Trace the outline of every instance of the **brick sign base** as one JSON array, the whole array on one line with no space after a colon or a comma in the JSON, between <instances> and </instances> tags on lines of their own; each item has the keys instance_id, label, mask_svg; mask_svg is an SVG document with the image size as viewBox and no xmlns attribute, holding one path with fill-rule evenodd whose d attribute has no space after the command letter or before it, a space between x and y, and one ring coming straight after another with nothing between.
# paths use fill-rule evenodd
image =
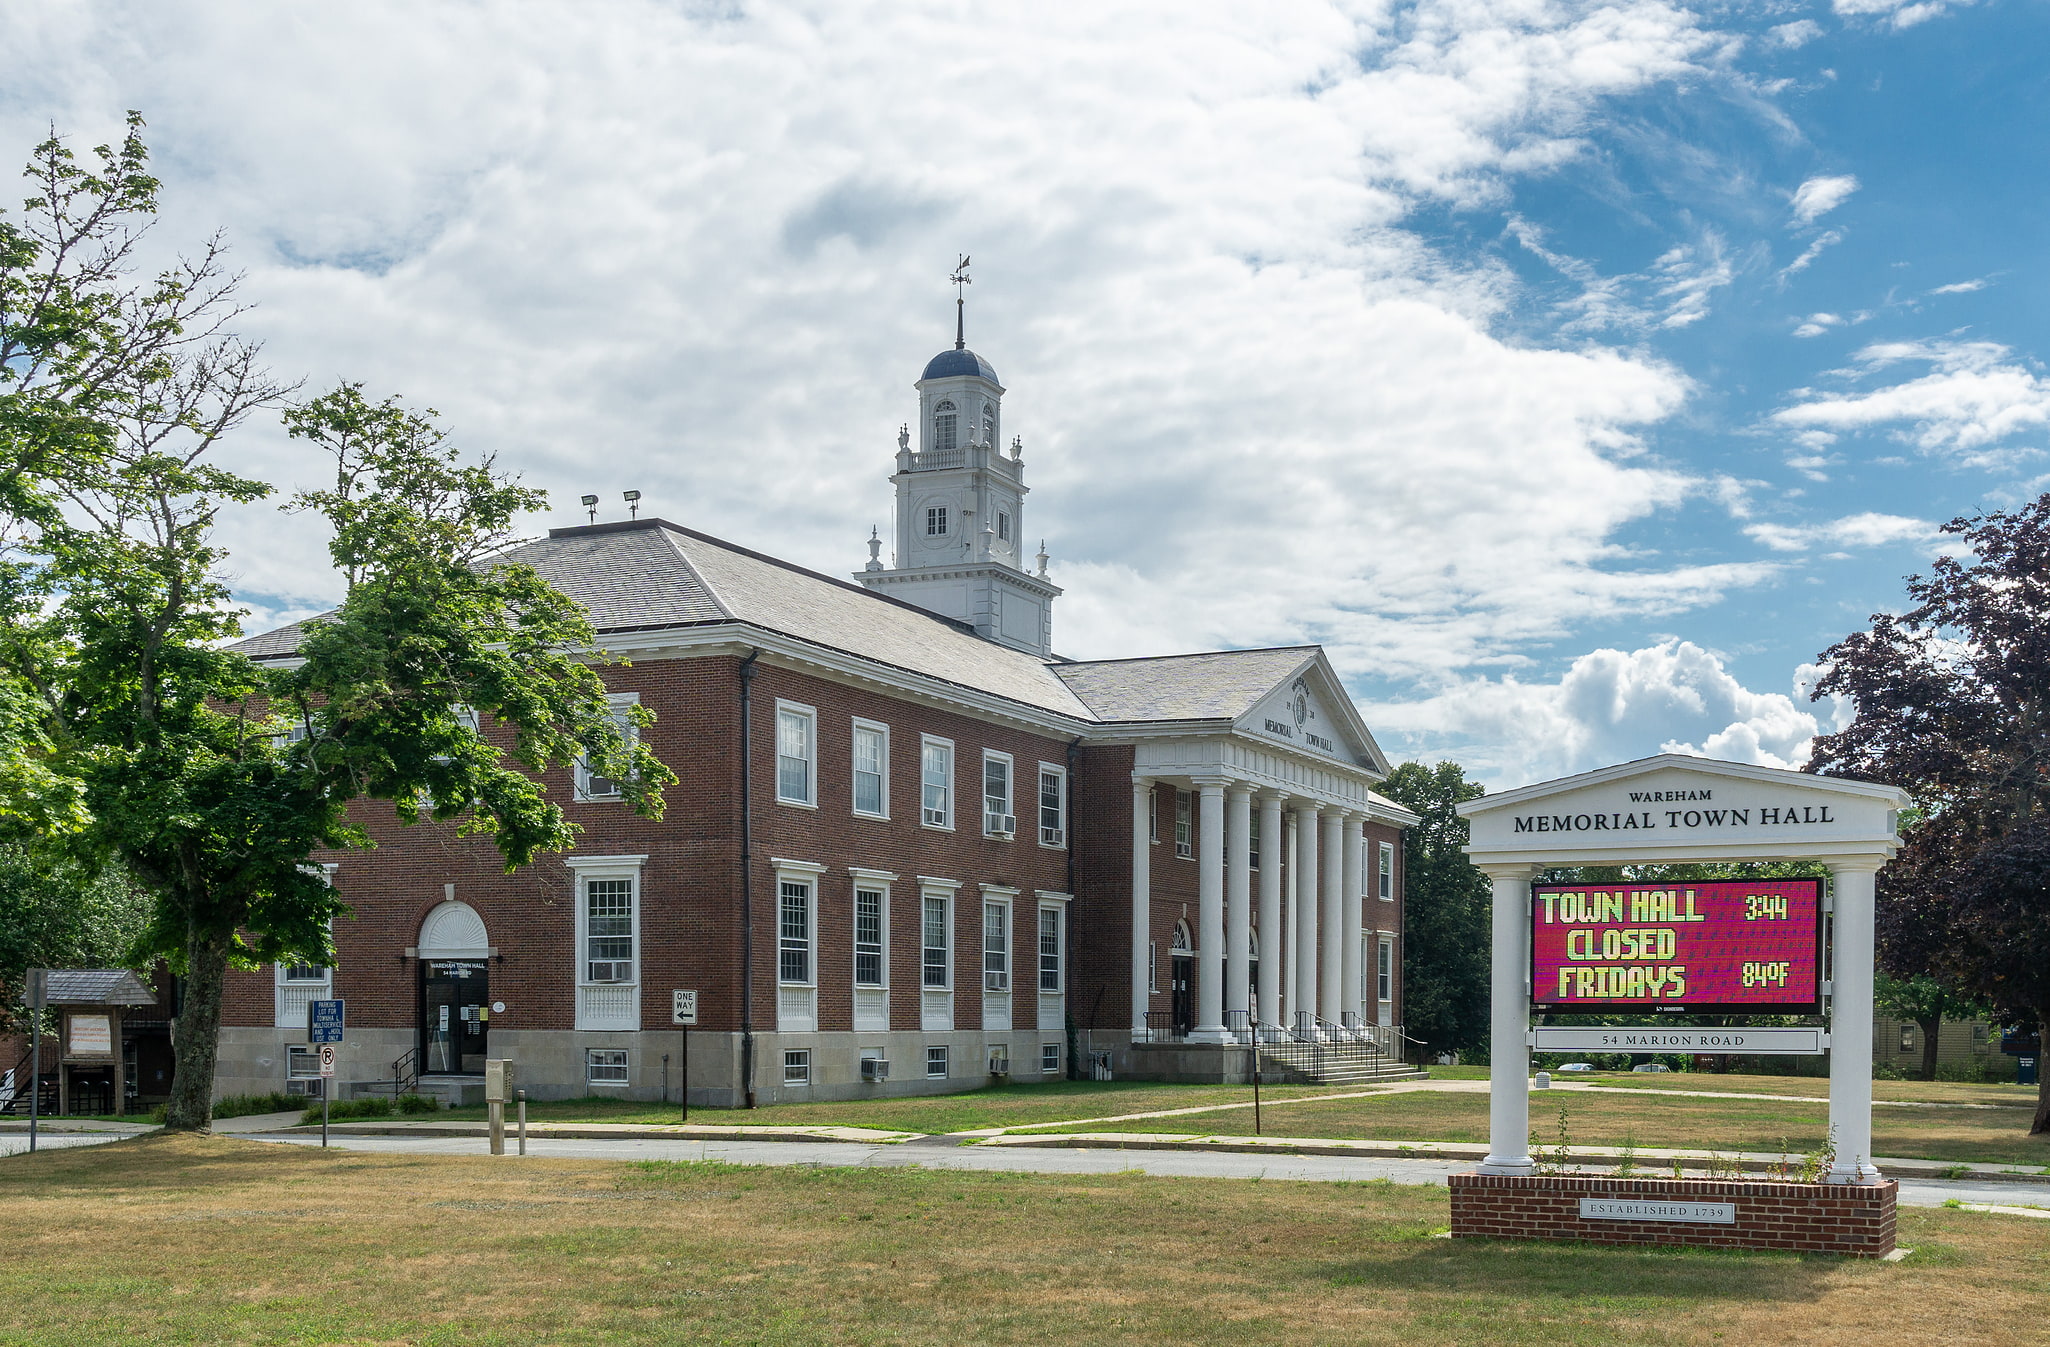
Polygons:
<instances>
[{"instance_id":1,"label":"brick sign base","mask_svg":"<svg viewBox=\"0 0 2050 1347\"><path fill-rule=\"evenodd\" d=\"M1454 1238L1574 1240L1618 1244L1665 1244L1823 1252L1877 1258L1895 1249L1897 1184L1851 1185L1808 1184L1696 1179L1489 1175L1465 1173L1449 1175ZM1675 1214L1705 1215L1733 1205L1735 1222L1646 1219L1589 1219L1582 1216L1583 1199L1597 1199L1602 1210L1675 1210Z\"/></svg>"}]
</instances>

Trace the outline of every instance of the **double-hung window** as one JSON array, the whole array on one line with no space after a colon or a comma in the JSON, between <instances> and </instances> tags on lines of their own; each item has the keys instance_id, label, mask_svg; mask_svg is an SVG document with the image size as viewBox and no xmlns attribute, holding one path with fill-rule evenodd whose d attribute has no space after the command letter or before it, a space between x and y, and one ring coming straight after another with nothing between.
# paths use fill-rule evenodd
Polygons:
<instances>
[{"instance_id":1,"label":"double-hung window","mask_svg":"<svg viewBox=\"0 0 2050 1347\"><path fill-rule=\"evenodd\" d=\"M922 986L928 989L945 990L951 987L949 898L935 894L925 894L922 900L921 942Z\"/></svg>"},{"instance_id":2,"label":"double-hung window","mask_svg":"<svg viewBox=\"0 0 2050 1347\"><path fill-rule=\"evenodd\" d=\"M1377 943L1376 958L1376 997L1379 1002L1392 1002L1393 978L1393 941L1383 936Z\"/></svg>"},{"instance_id":3,"label":"double-hung window","mask_svg":"<svg viewBox=\"0 0 2050 1347\"><path fill-rule=\"evenodd\" d=\"M1063 989L1062 950L1062 912L1060 908L1048 906L1039 909L1038 949L1039 961L1039 990L1044 993L1060 993Z\"/></svg>"},{"instance_id":4,"label":"double-hung window","mask_svg":"<svg viewBox=\"0 0 2050 1347\"><path fill-rule=\"evenodd\" d=\"M985 991L1002 992L1009 990L1010 949L1009 928L1010 906L1006 903L995 901L985 901L984 909L983 966Z\"/></svg>"},{"instance_id":5,"label":"double-hung window","mask_svg":"<svg viewBox=\"0 0 2050 1347\"><path fill-rule=\"evenodd\" d=\"M1039 766L1039 810L1038 823L1040 844L1053 847L1066 847L1066 800L1067 778L1065 769L1044 764Z\"/></svg>"},{"instance_id":6,"label":"double-hung window","mask_svg":"<svg viewBox=\"0 0 2050 1347\"><path fill-rule=\"evenodd\" d=\"M1260 870L1262 852L1261 811L1256 808L1250 811L1249 822L1249 869Z\"/></svg>"},{"instance_id":7,"label":"double-hung window","mask_svg":"<svg viewBox=\"0 0 2050 1347\"><path fill-rule=\"evenodd\" d=\"M587 878L584 882L585 918L585 981L596 985L634 982L635 946L634 880L627 878Z\"/></svg>"},{"instance_id":8,"label":"double-hung window","mask_svg":"<svg viewBox=\"0 0 2050 1347\"><path fill-rule=\"evenodd\" d=\"M926 509L926 537L943 537L949 533L948 508L944 506L931 506Z\"/></svg>"},{"instance_id":9,"label":"double-hung window","mask_svg":"<svg viewBox=\"0 0 2050 1347\"><path fill-rule=\"evenodd\" d=\"M1380 899L1386 901L1394 901L1395 850L1392 844L1383 842L1378 844L1377 892Z\"/></svg>"},{"instance_id":10,"label":"double-hung window","mask_svg":"<svg viewBox=\"0 0 2050 1347\"><path fill-rule=\"evenodd\" d=\"M921 823L927 827L952 828L953 743L928 736L923 739L921 759Z\"/></svg>"},{"instance_id":11,"label":"double-hung window","mask_svg":"<svg viewBox=\"0 0 2050 1347\"><path fill-rule=\"evenodd\" d=\"M888 818L888 727L877 723L857 720L853 724L853 813L876 818Z\"/></svg>"},{"instance_id":12,"label":"double-hung window","mask_svg":"<svg viewBox=\"0 0 2050 1347\"><path fill-rule=\"evenodd\" d=\"M580 800L617 800L622 798L621 783L615 779L596 774L588 758L580 754L575 765L574 796ZM637 743L639 727L633 722L631 709L639 703L638 693L614 693L607 698L615 724L629 749Z\"/></svg>"},{"instance_id":13,"label":"double-hung window","mask_svg":"<svg viewBox=\"0 0 2050 1347\"><path fill-rule=\"evenodd\" d=\"M1194 827L1193 812L1193 798L1191 792L1177 789L1175 793L1175 854L1181 858L1193 858Z\"/></svg>"},{"instance_id":14,"label":"double-hung window","mask_svg":"<svg viewBox=\"0 0 2050 1347\"><path fill-rule=\"evenodd\" d=\"M986 750L983 760L983 831L987 836L1009 838L1015 834L1016 828L1012 797L1013 761L1010 755Z\"/></svg>"},{"instance_id":15,"label":"double-hung window","mask_svg":"<svg viewBox=\"0 0 2050 1347\"><path fill-rule=\"evenodd\" d=\"M776 778L777 798L780 803L816 806L816 712L810 707L778 702L777 711L777 767Z\"/></svg>"},{"instance_id":16,"label":"double-hung window","mask_svg":"<svg viewBox=\"0 0 2050 1347\"><path fill-rule=\"evenodd\" d=\"M808 985L812 983L813 938L812 885L809 881L784 879L779 881L778 939L778 973L780 983Z\"/></svg>"},{"instance_id":17,"label":"double-hung window","mask_svg":"<svg viewBox=\"0 0 2050 1347\"><path fill-rule=\"evenodd\" d=\"M855 985L865 987L880 987L885 985L885 949L884 916L885 894L881 889L857 887L855 891L854 919Z\"/></svg>"}]
</instances>

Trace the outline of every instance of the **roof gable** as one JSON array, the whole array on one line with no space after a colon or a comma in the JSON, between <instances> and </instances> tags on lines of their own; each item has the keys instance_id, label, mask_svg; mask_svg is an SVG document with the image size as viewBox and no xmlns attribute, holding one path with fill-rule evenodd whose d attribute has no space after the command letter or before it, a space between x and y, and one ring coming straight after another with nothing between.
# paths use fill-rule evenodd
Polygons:
<instances>
[{"instance_id":1,"label":"roof gable","mask_svg":"<svg viewBox=\"0 0 2050 1347\"><path fill-rule=\"evenodd\" d=\"M1390 766L1321 648L1311 647L1308 655L1238 719L1234 728L1248 735L1385 775Z\"/></svg>"}]
</instances>

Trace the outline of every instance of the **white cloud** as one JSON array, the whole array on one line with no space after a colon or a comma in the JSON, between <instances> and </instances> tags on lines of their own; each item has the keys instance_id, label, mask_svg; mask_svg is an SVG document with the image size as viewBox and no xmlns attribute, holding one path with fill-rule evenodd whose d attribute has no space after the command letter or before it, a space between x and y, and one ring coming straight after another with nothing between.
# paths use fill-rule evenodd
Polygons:
<instances>
[{"instance_id":1,"label":"white cloud","mask_svg":"<svg viewBox=\"0 0 2050 1347\"><path fill-rule=\"evenodd\" d=\"M1793 222L1797 225L1807 225L1839 206L1860 187L1858 179L1852 175L1814 176L1802 182L1793 195L1791 206Z\"/></svg>"},{"instance_id":2,"label":"white cloud","mask_svg":"<svg viewBox=\"0 0 2050 1347\"><path fill-rule=\"evenodd\" d=\"M1784 552L1802 551L1814 546L1873 547L1909 540L1926 540L1935 534L1934 528L1928 522L1902 516L1873 512L1865 512L1824 523L1796 526L1759 522L1747 525L1743 532L1771 549Z\"/></svg>"},{"instance_id":3,"label":"white cloud","mask_svg":"<svg viewBox=\"0 0 2050 1347\"><path fill-rule=\"evenodd\" d=\"M1868 392L1830 393L1809 389L1796 391L1799 401L1772 414L1774 423L1829 437L1868 429L1891 428L1896 436L1927 452L1948 454L1971 466L2004 466L2036 450L2006 443L2019 435L2042 430L2050 421L2050 381L2015 358L2008 347L1983 340L1876 343L1857 353L1857 377L1867 377L1902 363L1926 364L1928 373Z\"/></svg>"},{"instance_id":4,"label":"white cloud","mask_svg":"<svg viewBox=\"0 0 2050 1347\"><path fill-rule=\"evenodd\" d=\"M1794 330L1792 335L1798 338L1808 338L1821 335L1832 328L1843 325L1845 319L1833 313L1817 312L1804 320Z\"/></svg>"},{"instance_id":5,"label":"white cloud","mask_svg":"<svg viewBox=\"0 0 2050 1347\"><path fill-rule=\"evenodd\" d=\"M1809 268L1824 250L1842 241L1844 236L1841 230L1828 230L1820 234L1810 242L1804 251L1778 273L1776 278L1783 288L1791 277Z\"/></svg>"},{"instance_id":6,"label":"white cloud","mask_svg":"<svg viewBox=\"0 0 2050 1347\"><path fill-rule=\"evenodd\" d=\"M647 509L833 573L857 567L870 522L888 520L890 459L919 366L952 336L946 265L962 250L978 258L967 332L1008 381L1006 431L1025 437L1032 537L1047 536L1064 586L1056 641L1079 656L1319 638L1346 669L1400 678L1504 658L1588 621L1680 612L1772 574L1757 562L1667 564L1619 551L1617 530L1688 498L1692 479L1643 456L1639 436L1681 407L1691 384L1673 367L1635 351L1537 349L1493 334L1513 285L1491 265L1454 266L1404 226L1419 203L1496 200L1517 177L1577 155L1601 100L1689 76L1720 48L1685 9L1655 0L1556 9L1509 0L1430 0L1406 8L1054 7L1024 11L777 5L693 12L648 2L422 9L397 3L256 12L225 1L131 12L118 42L85 7L24 10L1 63L0 140L25 150L52 117L90 145L124 106L147 109L171 208L163 238L229 227L275 364L320 386L346 376L441 407L453 432L555 491L554 523L582 523L576 495L642 489ZM335 592L318 537L258 509L231 522L245 591L271 614L314 607ZM1657 323L1689 322L1729 273L1718 241L1704 238L1647 273ZM317 471L296 446L271 433L244 440L245 466L290 487Z\"/></svg>"},{"instance_id":7,"label":"white cloud","mask_svg":"<svg viewBox=\"0 0 2050 1347\"><path fill-rule=\"evenodd\" d=\"M1773 44L1786 49L1797 48L1820 36L1823 31L1820 25L1811 19L1802 19L1793 22L1777 25L1768 30L1768 36Z\"/></svg>"},{"instance_id":8,"label":"white cloud","mask_svg":"<svg viewBox=\"0 0 2050 1347\"><path fill-rule=\"evenodd\" d=\"M1988 282L1981 277L1970 280L1938 286L1927 292L1932 295L1945 295L1975 292L1986 288Z\"/></svg>"},{"instance_id":9,"label":"white cloud","mask_svg":"<svg viewBox=\"0 0 2050 1347\"><path fill-rule=\"evenodd\" d=\"M1941 15L1954 8L1970 4L1973 0L1834 0L1833 8L1838 15L1850 17L1873 17L1885 19L1896 30L1907 28Z\"/></svg>"},{"instance_id":10,"label":"white cloud","mask_svg":"<svg viewBox=\"0 0 2050 1347\"><path fill-rule=\"evenodd\" d=\"M1737 272L1720 233L1706 229L1695 243L1675 245L1655 259L1645 272L1604 276L1590 263L1549 248L1544 229L1519 216L1511 215L1505 230L1521 246L1582 288L1580 294L1560 305L1563 333L1635 332L1686 327L1707 316L1714 292L1732 284Z\"/></svg>"},{"instance_id":11,"label":"white cloud","mask_svg":"<svg viewBox=\"0 0 2050 1347\"><path fill-rule=\"evenodd\" d=\"M1630 652L1606 648L1583 654L1554 683L1528 683L1513 677L1464 680L1429 699L1372 708L1373 723L1390 738L1405 736L1435 743L1464 736L1472 741L1459 757L1477 777L1499 788L1547 779L1654 752L1679 752L1779 767L1796 767L1808 761L1812 736L1837 727L1842 708L1832 705L1823 721L1805 705L1815 670L1804 665L1791 695L1747 690L1717 655L1686 640L1671 638Z\"/></svg>"}]
</instances>

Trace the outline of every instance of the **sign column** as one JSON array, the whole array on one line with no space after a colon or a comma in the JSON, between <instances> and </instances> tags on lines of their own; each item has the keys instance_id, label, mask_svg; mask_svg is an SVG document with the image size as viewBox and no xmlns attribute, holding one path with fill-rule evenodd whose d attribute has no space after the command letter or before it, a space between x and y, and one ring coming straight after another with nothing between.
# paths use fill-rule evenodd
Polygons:
<instances>
[{"instance_id":1,"label":"sign column","mask_svg":"<svg viewBox=\"0 0 2050 1347\"><path fill-rule=\"evenodd\" d=\"M1830 1128L1835 1147L1835 1157L1827 1183L1877 1183L1883 1180L1871 1157L1872 1050L1876 875L1879 860L1831 861L1834 912L1832 973L1833 991L1830 1009Z\"/></svg>"},{"instance_id":2,"label":"sign column","mask_svg":"<svg viewBox=\"0 0 2050 1347\"><path fill-rule=\"evenodd\" d=\"M1490 1149L1478 1171L1484 1174L1531 1174L1532 1165L1528 1151L1528 989L1530 885L1537 868L1526 865L1480 865L1492 884L1492 950L1490 1072Z\"/></svg>"}]
</instances>

